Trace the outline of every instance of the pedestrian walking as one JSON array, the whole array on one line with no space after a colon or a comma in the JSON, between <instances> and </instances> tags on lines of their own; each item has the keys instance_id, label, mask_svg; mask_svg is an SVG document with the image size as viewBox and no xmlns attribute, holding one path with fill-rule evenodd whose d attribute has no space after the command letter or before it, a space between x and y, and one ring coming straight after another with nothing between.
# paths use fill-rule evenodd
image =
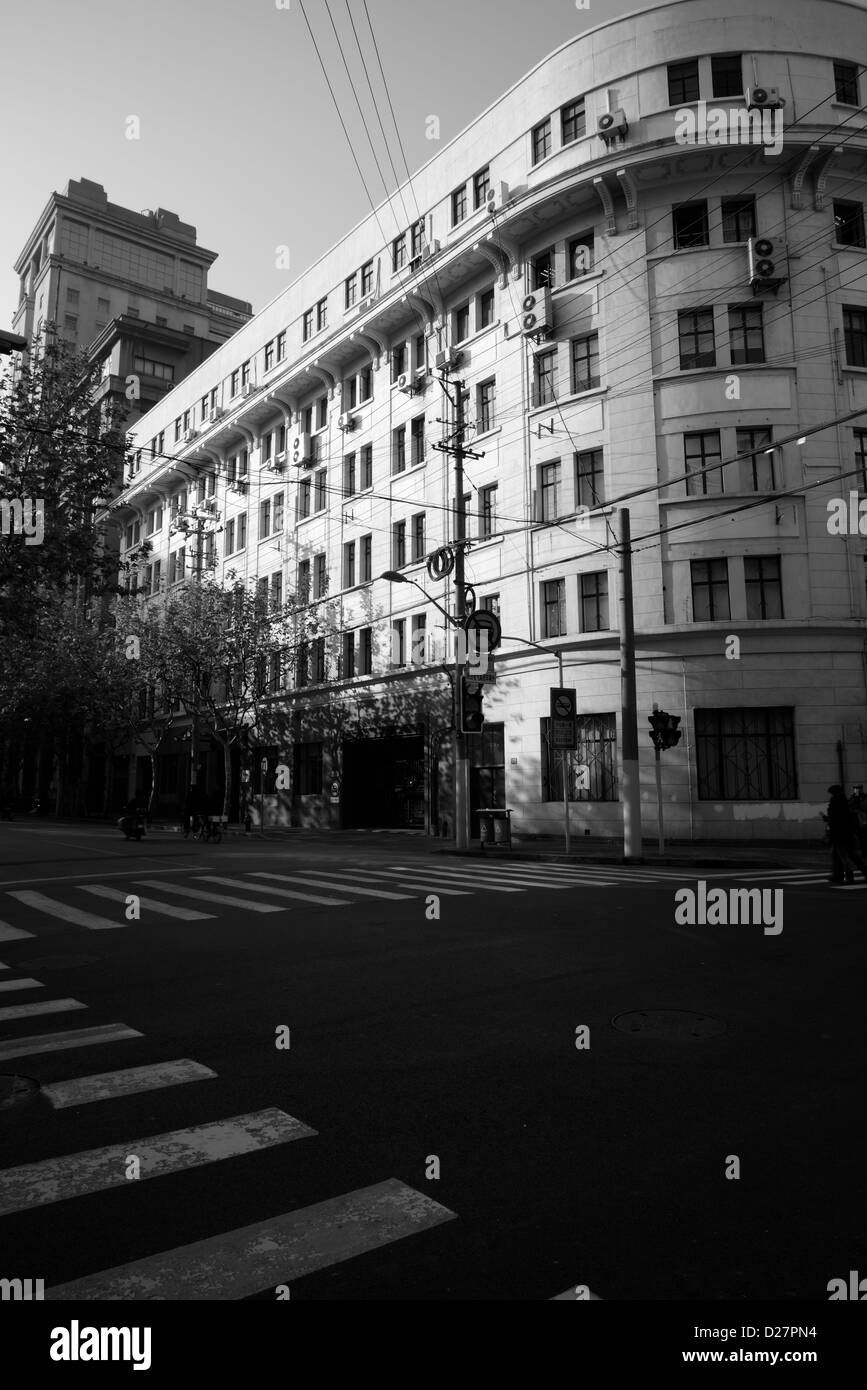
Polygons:
<instances>
[{"instance_id":1,"label":"pedestrian walking","mask_svg":"<svg viewBox=\"0 0 867 1390\"><path fill-rule=\"evenodd\" d=\"M830 796L826 815L832 851L832 874L829 881L836 883L855 883L853 866L857 867L867 882L867 864L861 854L858 839L858 825L856 816L845 796L843 787L837 783L827 788Z\"/></svg>"},{"instance_id":2,"label":"pedestrian walking","mask_svg":"<svg viewBox=\"0 0 867 1390\"><path fill-rule=\"evenodd\" d=\"M856 819L857 825L857 837L858 845L863 857L867 852L867 798L865 798L862 784L855 784L849 801L849 805Z\"/></svg>"},{"instance_id":3,"label":"pedestrian walking","mask_svg":"<svg viewBox=\"0 0 867 1390\"><path fill-rule=\"evenodd\" d=\"M184 807L184 839L188 838L191 832L195 834L201 826L201 820L204 809L204 797L197 784L190 787L186 799Z\"/></svg>"}]
</instances>

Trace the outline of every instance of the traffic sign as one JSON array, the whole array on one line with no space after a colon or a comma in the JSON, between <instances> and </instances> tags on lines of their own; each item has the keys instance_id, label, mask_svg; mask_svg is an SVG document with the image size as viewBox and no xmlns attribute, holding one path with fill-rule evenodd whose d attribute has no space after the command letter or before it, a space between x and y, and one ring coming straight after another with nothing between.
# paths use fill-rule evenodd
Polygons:
<instances>
[{"instance_id":1,"label":"traffic sign","mask_svg":"<svg viewBox=\"0 0 867 1390\"><path fill-rule=\"evenodd\" d=\"M573 750L577 748L577 719L576 690L571 688L550 688L550 746L556 750Z\"/></svg>"},{"instance_id":2,"label":"traffic sign","mask_svg":"<svg viewBox=\"0 0 867 1390\"><path fill-rule=\"evenodd\" d=\"M477 610L466 617L463 626L468 638L473 633L485 631L487 635L487 643L490 652L501 644L501 626L497 615L489 610Z\"/></svg>"}]
</instances>

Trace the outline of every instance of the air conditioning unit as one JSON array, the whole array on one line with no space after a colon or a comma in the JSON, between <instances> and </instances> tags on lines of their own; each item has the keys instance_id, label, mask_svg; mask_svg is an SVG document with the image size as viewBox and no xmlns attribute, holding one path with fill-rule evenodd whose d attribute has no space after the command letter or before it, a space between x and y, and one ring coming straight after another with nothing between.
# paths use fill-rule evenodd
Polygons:
<instances>
[{"instance_id":1,"label":"air conditioning unit","mask_svg":"<svg viewBox=\"0 0 867 1390\"><path fill-rule=\"evenodd\" d=\"M628 132L628 124L624 110L619 109L613 112L604 113L597 121L597 131L600 137L604 139L606 143L614 140L619 137L624 140Z\"/></svg>"},{"instance_id":2,"label":"air conditioning unit","mask_svg":"<svg viewBox=\"0 0 867 1390\"><path fill-rule=\"evenodd\" d=\"M306 432L300 431L291 436L289 443L289 453L291 457L292 464L297 467L307 466L313 463L311 441L311 435Z\"/></svg>"},{"instance_id":3,"label":"air conditioning unit","mask_svg":"<svg viewBox=\"0 0 867 1390\"><path fill-rule=\"evenodd\" d=\"M785 239L778 237L757 236L749 239L747 247L750 284L779 284L787 279L787 256Z\"/></svg>"},{"instance_id":4,"label":"air conditioning unit","mask_svg":"<svg viewBox=\"0 0 867 1390\"><path fill-rule=\"evenodd\" d=\"M346 432L352 432L356 427L356 417L347 411L338 416L338 425L340 429Z\"/></svg>"},{"instance_id":5,"label":"air conditioning unit","mask_svg":"<svg viewBox=\"0 0 867 1390\"><path fill-rule=\"evenodd\" d=\"M395 383L399 391L410 395L415 393L415 384L410 373L405 372L398 377Z\"/></svg>"},{"instance_id":6,"label":"air conditioning unit","mask_svg":"<svg viewBox=\"0 0 867 1390\"><path fill-rule=\"evenodd\" d=\"M439 240L434 239L430 242L423 245L421 256L422 261L428 261L438 254L441 249Z\"/></svg>"},{"instance_id":7,"label":"air conditioning unit","mask_svg":"<svg viewBox=\"0 0 867 1390\"><path fill-rule=\"evenodd\" d=\"M758 86L747 89L745 94L747 109L775 109L783 107L785 103L778 88L767 88Z\"/></svg>"},{"instance_id":8,"label":"air conditioning unit","mask_svg":"<svg viewBox=\"0 0 867 1390\"><path fill-rule=\"evenodd\" d=\"M549 289L542 288L527 294L522 301L521 318L521 332L527 336L553 331L553 319L551 293Z\"/></svg>"},{"instance_id":9,"label":"air conditioning unit","mask_svg":"<svg viewBox=\"0 0 867 1390\"><path fill-rule=\"evenodd\" d=\"M194 429L188 429L182 433L182 443L186 445L193 441L197 437L198 431Z\"/></svg>"},{"instance_id":10,"label":"air conditioning unit","mask_svg":"<svg viewBox=\"0 0 867 1390\"><path fill-rule=\"evenodd\" d=\"M509 187L507 183L500 181L490 185L486 193L485 206L487 213L492 214L502 209L509 202Z\"/></svg>"},{"instance_id":11,"label":"air conditioning unit","mask_svg":"<svg viewBox=\"0 0 867 1390\"><path fill-rule=\"evenodd\" d=\"M241 393L242 397L248 397L252 395L256 388L253 382L248 381L243 385Z\"/></svg>"},{"instance_id":12,"label":"air conditioning unit","mask_svg":"<svg viewBox=\"0 0 867 1390\"><path fill-rule=\"evenodd\" d=\"M449 348L437 352L435 358L435 366L438 371L449 371L455 369L461 359L462 353L455 349Z\"/></svg>"},{"instance_id":13,"label":"air conditioning unit","mask_svg":"<svg viewBox=\"0 0 867 1390\"><path fill-rule=\"evenodd\" d=\"M212 423L221 419L225 413L222 406L216 406L210 411L209 420Z\"/></svg>"},{"instance_id":14,"label":"air conditioning unit","mask_svg":"<svg viewBox=\"0 0 867 1390\"><path fill-rule=\"evenodd\" d=\"M228 483L228 487L233 491L242 494L246 492L248 487L248 480L245 478L236 478Z\"/></svg>"},{"instance_id":15,"label":"air conditioning unit","mask_svg":"<svg viewBox=\"0 0 867 1390\"><path fill-rule=\"evenodd\" d=\"M275 455L273 459L269 461L269 467L276 472L281 472L285 469L286 457L285 450Z\"/></svg>"}]
</instances>

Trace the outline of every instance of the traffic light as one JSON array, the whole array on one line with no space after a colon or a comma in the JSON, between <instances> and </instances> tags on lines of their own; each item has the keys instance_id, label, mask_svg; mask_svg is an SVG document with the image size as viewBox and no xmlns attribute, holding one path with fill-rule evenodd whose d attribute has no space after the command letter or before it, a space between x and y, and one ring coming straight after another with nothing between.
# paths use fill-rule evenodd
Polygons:
<instances>
[{"instance_id":1,"label":"traffic light","mask_svg":"<svg viewBox=\"0 0 867 1390\"><path fill-rule=\"evenodd\" d=\"M652 728L650 736L655 748L658 752L676 745L682 737L682 731L678 728L682 717L671 715L661 710L657 710L648 717Z\"/></svg>"},{"instance_id":2,"label":"traffic light","mask_svg":"<svg viewBox=\"0 0 867 1390\"><path fill-rule=\"evenodd\" d=\"M465 733L476 733L481 732L484 720L483 705L483 691L480 683L462 678L460 684L460 700L459 723L460 730Z\"/></svg>"}]
</instances>

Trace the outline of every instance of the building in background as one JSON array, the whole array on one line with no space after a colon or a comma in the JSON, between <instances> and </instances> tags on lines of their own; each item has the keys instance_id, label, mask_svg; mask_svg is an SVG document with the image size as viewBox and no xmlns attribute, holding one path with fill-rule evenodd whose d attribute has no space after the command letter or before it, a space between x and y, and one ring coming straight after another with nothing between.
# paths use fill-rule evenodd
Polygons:
<instances>
[{"instance_id":1,"label":"building in background","mask_svg":"<svg viewBox=\"0 0 867 1390\"><path fill-rule=\"evenodd\" d=\"M518 831L555 833L562 824L563 769L548 745L549 688L557 683L557 654L578 697L579 744L568 772L572 833L622 834L616 508L625 497L631 513L644 830L654 829L653 751L646 719L656 704L683 719L684 740L664 756L667 833L680 838L816 837L828 782L867 779L865 537L829 531L828 504L867 483L867 286L864 281L867 131L858 63L867 59L867 15L858 4L773 0L759 14L721 14L715 0L684 0L600 25L553 52L160 401L137 426L135 473L111 514L130 550L147 534L154 548L139 581L143 603L190 579L189 542L169 524L180 497L212 500L219 527L192 570L233 571L276 598L294 592L337 613L336 631L294 666L275 670L272 697L294 710L293 746L266 750L269 771L258 789L267 819L303 824L451 826L451 681L441 617L416 586L379 578L396 569L454 612L453 577L431 579L426 559L458 537L452 460L435 446L449 434L450 410L438 378L444 363L464 385L468 421L466 573L481 606L498 612L505 635L485 702L485 733L471 738L471 806L509 805ZM160 799L175 805L187 782L183 743L166 756ZM712 111L714 138L683 144L684 112ZM748 109L784 123L783 145L772 149ZM292 767L292 790L277 792L272 773L278 761ZM322 735L322 711L343 711L335 737ZM860 408L864 418L809 432Z\"/></svg>"},{"instance_id":2,"label":"building in background","mask_svg":"<svg viewBox=\"0 0 867 1390\"><path fill-rule=\"evenodd\" d=\"M69 181L62 193L53 193L31 232L14 268L20 279L20 300L13 318L13 329L32 343L47 322L55 324L57 332L103 369L98 397L105 410L125 410L128 425L149 409L252 317L252 304L209 290L207 281L216 253L197 245L196 229L165 209L138 213L109 202L103 186L83 178ZM127 389L133 375L137 383L134 392Z\"/></svg>"}]
</instances>

